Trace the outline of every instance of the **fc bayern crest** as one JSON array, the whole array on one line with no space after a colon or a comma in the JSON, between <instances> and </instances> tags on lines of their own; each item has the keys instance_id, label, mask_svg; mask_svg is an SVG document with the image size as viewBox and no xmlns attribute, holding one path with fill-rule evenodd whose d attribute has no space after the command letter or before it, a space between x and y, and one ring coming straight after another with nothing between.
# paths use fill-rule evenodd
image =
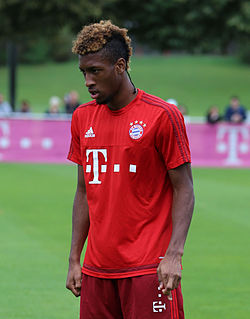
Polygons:
<instances>
[{"instance_id":1,"label":"fc bayern crest","mask_svg":"<svg viewBox=\"0 0 250 319\"><path fill-rule=\"evenodd\" d=\"M131 126L129 130L129 134L131 138L136 140L137 139L141 138L144 132L144 128L142 127L146 127L146 124L143 123L143 121L133 121L135 122L131 122L130 125Z\"/></svg>"}]
</instances>

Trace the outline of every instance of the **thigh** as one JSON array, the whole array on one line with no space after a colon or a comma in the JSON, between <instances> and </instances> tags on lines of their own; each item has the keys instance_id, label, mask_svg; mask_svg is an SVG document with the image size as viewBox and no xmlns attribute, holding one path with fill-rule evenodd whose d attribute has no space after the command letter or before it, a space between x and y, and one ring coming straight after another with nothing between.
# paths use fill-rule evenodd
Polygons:
<instances>
[{"instance_id":1,"label":"thigh","mask_svg":"<svg viewBox=\"0 0 250 319\"><path fill-rule=\"evenodd\" d=\"M172 293L172 300L168 300L167 296L162 294L158 287L159 286L157 274L147 275L118 280L118 285L124 319L153 319L151 318L160 319L184 319L183 302L180 284Z\"/></svg>"},{"instance_id":2,"label":"thigh","mask_svg":"<svg viewBox=\"0 0 250 319\"><path fill-rule=\"evenodd\" d=\"M80 319L123 319L122 315L119 296L116 280L104 279L88 276L83 274L81 291L80 310Z\"/></svg>"}]
</instances>

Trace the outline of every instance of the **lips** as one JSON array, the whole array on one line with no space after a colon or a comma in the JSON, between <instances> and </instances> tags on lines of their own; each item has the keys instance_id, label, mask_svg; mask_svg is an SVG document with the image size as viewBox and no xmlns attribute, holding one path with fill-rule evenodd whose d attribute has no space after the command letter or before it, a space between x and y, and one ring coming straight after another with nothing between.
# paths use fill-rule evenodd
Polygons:
<instances>
[{"instance_id":1,"label":"lips","mask_svg":"<svg viewBox=\"0 0 250 319\"><path fill-rule=\"evenodd\" d=\"M94 99L98 98L99 94L99 92L94 90L89 90L89 92L91 96L92 99Z\"/></svg>"}]
</instances>

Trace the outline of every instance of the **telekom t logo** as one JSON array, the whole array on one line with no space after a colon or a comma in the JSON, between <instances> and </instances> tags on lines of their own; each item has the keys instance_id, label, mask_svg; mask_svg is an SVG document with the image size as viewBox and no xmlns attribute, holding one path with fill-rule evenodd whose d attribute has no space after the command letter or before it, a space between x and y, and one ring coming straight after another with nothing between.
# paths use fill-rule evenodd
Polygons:
<instances>
[{"instance_id":1,"label":"telekom t logo","mask_svg":"<svg viewBox=\"0 0 250 319\"><path fill-rule=\"evenodd\" d=\"M101 182L99 179L99 174L100 170L102 174L107 172L107 164L105 164L99 165L99 160L104 159L105 163L107 163L107 150L105 149L87 149L86 152L86 162L89 163L90 161L90 154L92 154L93 158L93 165L89 164L86 165L86 173L90 173L92 169L93 171L93 180L89 181L89 184L101 184ZM114 173L119 173L120 171L120 164L112 164L112 169ZM129 168L129 172L134 173L136 173L136 165L130 163Z\"/></svg>"},{"instance_id":2,"label":"telekom t logo","mask_svg":"<svg viewBox=\"0 0 250 319\"><path fill-rule=\"evenodd\" d=\"M89 181L89 184L101 184L101 181L99 181L99 166L98 153L101 153L105 160L106 163L107 161L107 150L105 149L87 149L86 152L87 162L89 162L89 157L90 153L93 153L93 173L94 177L92 181ZM104 172L106 172L107 166L108 165L102 165L101 167L101 171ZM87 165L86 168L86 173L90 172L91 170L91 165Z\"/></svg>"},{"instance_id":3,"label":"telekom t logo","mask_svg":"<svg viewBox=\"0 0 250 319\"><path fill-rule=\"evenodd\" d=\"M239 159L240 154L244 154L248 153L249 149L248 143L249 141L249 133L247 127L237 126L222 126L218 128L217 137L217 144L216 148L219 153L227 153L227 157L225 161L226 165L239 165L241 162L240 157Z\"/></svg>"}]
</instances>

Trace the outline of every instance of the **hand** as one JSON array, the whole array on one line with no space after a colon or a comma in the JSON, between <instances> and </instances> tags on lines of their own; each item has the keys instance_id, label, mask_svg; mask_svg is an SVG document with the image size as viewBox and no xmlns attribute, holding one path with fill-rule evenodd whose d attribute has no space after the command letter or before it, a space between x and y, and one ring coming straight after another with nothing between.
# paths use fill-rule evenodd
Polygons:
<instances>
[{"instance_id":1,"label":"hand","mask_svg":"<svg viewBox=\"0 0 250 319\"><path fill-rule=\"evenodd\" d=\"M232 118L232 122L237 123L241 122L242 120L242 116L241 115L236 113L237 114L233 114L231 120Z\"/></svg>"},{"instance_id":2,"label":"hand","mask_svg":"<svg viewBox=\"0 0 250 319\"><path fill-rule=\"evenodd\" d=\"M73 263L75 264L70 263L66 282L66 288L72 291L73 294L77 297L79 297L81 293L81 289L82 275L81 267L80 263Z\"/></svg>"},{"instance_id":3,"label":"hand","mask_svg":"<svg viewBox=\"0 0 250 319\"><path fill-rule=\"evenodd\" d=\"M181 257L179 256L168 256L166 255L162 260L159 265L157 271L159 282L159 286L163 293L169 297L169 300L171 300L171 290L172 290L177 288L180 282L181 278Z\"/></svg>"}]
</instances>

